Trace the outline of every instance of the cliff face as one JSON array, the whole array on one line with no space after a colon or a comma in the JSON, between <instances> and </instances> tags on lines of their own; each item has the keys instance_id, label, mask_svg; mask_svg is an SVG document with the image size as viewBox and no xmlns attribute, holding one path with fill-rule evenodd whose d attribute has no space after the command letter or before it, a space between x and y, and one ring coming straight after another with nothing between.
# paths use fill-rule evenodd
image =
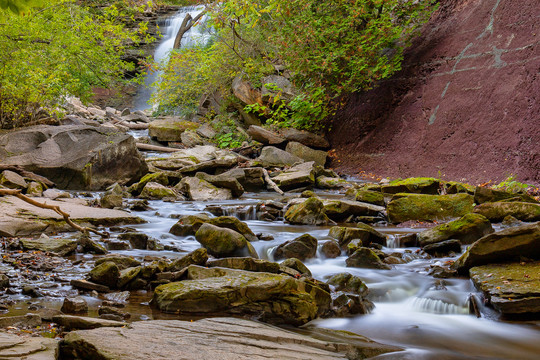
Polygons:
<instances>
[{"instance_id":1,"label":"cliff face","mask_svg":"<svg viewBox=\"0 0 540 360\"><path fill-rule=\"evenodd\" d=\"M347 106L336 114L330 138L338 159L331 163L337 170L352 174L363 171L387 177L434 176L472 182L499 181L512 174L522 181L540 184L540 2L536 0L442 0L439 9L425 27L421 36L406 53L403 70L371 91L352 95Z\"/></svg>"}]
</instances>

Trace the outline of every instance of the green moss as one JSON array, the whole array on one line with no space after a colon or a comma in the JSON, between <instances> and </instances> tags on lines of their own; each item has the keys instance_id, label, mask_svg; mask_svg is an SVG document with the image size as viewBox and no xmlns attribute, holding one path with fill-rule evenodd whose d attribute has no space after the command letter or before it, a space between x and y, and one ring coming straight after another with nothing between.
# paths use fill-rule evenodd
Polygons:
<instances>
[{"instance_id":1,"label":"green moss","mask_svg":"<svg viewBox=\"0 0 540 360\"><path fill-rule=\"evenodd\" d=\"M390 221L394 223L398 223L411 220L422 221L441 221L447 219L460 217L472 211L474 199L473 196L466 194L444 195L431 195L398 193L390 202L387 207L388 216Z\"/></svg>"}]
</instances>

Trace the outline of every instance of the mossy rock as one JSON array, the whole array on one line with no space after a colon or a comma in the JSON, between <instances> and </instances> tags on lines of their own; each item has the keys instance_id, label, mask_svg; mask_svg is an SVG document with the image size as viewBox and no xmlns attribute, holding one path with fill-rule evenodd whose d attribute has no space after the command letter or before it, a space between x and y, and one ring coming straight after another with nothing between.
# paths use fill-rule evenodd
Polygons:
<instances>
[{"instance_id":1,"label":"mossy rock","mask_svg":"<svg viewBox=\"0 0 540 360\"><path fill-rule=\"evenodd\" d=\"M510 216L522 221L532 222L535 221L540 221L540 204L525 202L488 202L477 206L474 208L474 212L482 215L494 222L501 222L505 217Z\"/></svg>"},{"instance_id":2,"label":"mossy rock","mask_svg":"<svg viewBox=\"0 0 540 360\"><path fill-rule=\"evenodd\" d=\"M90 281L99 284L104 285L112 289L116 288L120 277L120 272L119 268L115 263L111 261L107 261L102 263L98 265L90 271L89 276Z\"/></svg>"},{"instance_id":3,"label":"mossy rock","mask_svg":"<svg viewBox=\"0 0 540 360\"><path fill-rule=\"evenodd\" d=\"M243 235L233 230L227 228L223 228L206 223L199 228L199 229L195 235L196 239L202 246L208 250L208 253L216 257L247 256L258 258L257 254L252 246Z\"/></svg>"},{"instance_id":4,"label":"mossy rock","mask_svg":"<svg viewBox=\"0 0 540 360\"><path fill-rule=\"evenodd\" d=\"M514 198L518 198L522 202L538 203L535 199L530 196L526 194L520 194L504 191L492 189L485 187L477 186L474 193L475 199L475 203L482 204L488 202L494 202L503 201Z\"/></svg>"},{"instance_id":5,"label":"mossy rock","mask_svg":"<svg viewBox=\"0 0 540 360\"><path fill-rule=\"evenodd\" d=\"M197 214L195 215L186 215L179 218L178 222L173 225L169 231L171 233L175 235L182 236L196 235L195 234L202 224L207 222L211 218L205 214Z\"/></svg>"},{"instance_id":6,"label":"mossy rock","mask_svg":"<svg viewBox=\"0 0 540 360\"><path fill-rule=\"evenodd\" d=\"M189 130L196 130L199 126L199 124L184 120L172 119L167 119L163 120L156 120L152 121L149 125L148 132L150 137L158 140L159 141L172 141L181 142L181 136L184 131Z\"/></svg>"},{"instance_id":7,"label":"mossy rock","mask_svg":"<svg viewBox=\"0 0 540 360\"><path fill-rule=\"evenodd\" d=\"M164 186L169 186L169 179L167 175L163 172L156 172L154 173L150 173L141 178L141 179L138 183L134 184L129 188L129 192L136 195L140 194L143 190L147 183L152 182L160 184Z\"/></svg>"},{"instance_id":8,"label":"mossy rock","mask_svg":"<svg viewBox=\"0 0 540 360\"><path fill-rule=\"evenodd\" d=\"M140 274L142 268L143 267L139 266L137 267L133 267L122 270L118 279L117 287L120 289L124 288L131 282Z\"/></svg>"},{"instance_id":9,"label":"mossy rock","mask_svg":"<svg viewBox=\"0 0 540 360\"><path fill-rule=\"evenodd\" d=\"M167 198L175 199L178 197L178 193L173 189L162 185L155 182L148 182L144 187L142 191L139 196L139 198L153 200L159 200Z\"/></svg>"},{"instance_id":10,"label":"mossy rock","mask_svg":"<svg viewBox=\"0 0 540 360\"><path fill-rule=\"evenodd\" d=\"M205 265L208 259L208 254L206 248L200 248L186 255L181 258L174 260L171 264L166 267L166 271L170 272L174 272L179 271L191 265Z\"/></svg>"},{"instance_id":11,"label":"mossy rock","mask_svg":"<svg viewBox=\"0 0 540 360\"><path fill-rule=\"evenodd\" d=\"M346 263L347 267L368 268L374 269L389 270L392 268L388 265L383 263L374 251L368 248L363 247L356 250L350 257L346 259Z\"/></svg>"},{"instance_id":12,"label":"mossy rock","mask_svg":"<svg viewBox=\"0 0 540 360\"><path fill-rule=\"evenodd\" d=\"M337 226L333 227L329 230L329 236L335 238L339 244L342 249L346 249L348 244L354 239L358 239L367 246L371 243L375 243L380 244L384 246L386 245L386 236L376 230L372 227L368 225L362 223L358 223L356 227L341 227Z\"/></svg>"},{"instance_id":13,"label":"mossy rock","mask_svg":"<svg viewBox=\"0 0 540 360\"><path fill-rule=\"evenodd\" d=\"M439 195L407 194L396 194L392 199L387 206L387 211L390 222L395 223L399 223L411 220L420 221L441 221L463 216L468 213L472 212L474 197L467 194Z\"/></svg>"},{"instance_id":14,"label":"mossy rock","mask_svg":"<svg viewBox=\"0 0 540 360\"><path fill-rule=\"evenodd\" d=\"M351 293L359 295L363 297L368 295L369 291L367 286L360 278L349 273L343 272L345 273L339 273L332 276L327 280L327 284L334 286L336 291L342 291L347 293Z\"/></svg>"},{"instance_id":15,"label":"mossy rock","mask_svg":"<svg viewBox=\"0 0 540 360\"><path fill-rule=\"evenodd\" d=\"M249 241L257 241L258 239L253 232L246 223L241 221L237 218L232 216L222 216L214 218L208 220L207 223L214 225L219 227L226 228L233 230L241 234Z\"/></svg>"},{"instance_id":16,"label":"mossy rock","mask_svg":"<svg viewBox=\"0 0 540 360\"><path fill-rule=\"evenodd\" d=\"M294 258L289 258L285 260L279 264L283 267L287 267L297 271L301 274L311 277L312 275L311 271L309 269L300 259Z\"/></svg>"},{"instance_id":17,"label":"mossy rock","mask_svg":"<svg viewBox=\"0 0 540 360\"><path fill-rule=\"evenodd\" d=\"M325 212L328 217L333 220L338 221L345 219L351 216L378 216L382 214L385 209L384 207L362 202L347 200L324 200L324 206Z\"/></svg>"},{"instance_id":18,"label":"mossy rock","mask_svg":"<svg viewBox=\"0 0 540 360\"><path fill-rule=\"evenodd\" d=\"M249 257L230 257L228 258L214 259L207 262L206 265L208 267L221 267L225 268L242 270L247 271L259 272L278 273L280 272L280 264L266 260L260 259L256 259Z\"/></svg>"},{"instance_id":19,"label":"mossy rock","mask_svg":"<svg viewBox=\"0 0 540 360\"><path fill-rule=\"evenodd\" d=\"M407 193L428 194L435 195L439 193L441 183L439 179L422 177L417 177L413 178L409 178L402 180L396 180L392 181L387 185L381 185L381 191L388 194Z\"/></svg>"},{"instance_id":20,"label":"mossy rock","mask_svg":"<svg viewBox=\"0 0 540 360\"><path fill-rule=\"evenodd\" d=\"M444 187L447 194L467 193L473 195L474 195L475 191L475 187L469 184L452 181L446 181L444 182L443 183Z\"/></svg>"},{"instance_id":21,"label":"mossy rock","mask_svg":"<svg viewBox=\"0 0 540 360\"><path fill-rule=\"evenodd\" d=\"M385 195L380 192L360 189L361 190L356 190L354 193L354 200L356 201L368 203L380 206L385 206L384 196Z\"/></svg>"},{"instance_id":22,"label":"mossy rock","mask_svg":"<svg viewBox=\"0 0 540 360\"><path fill-rule=\"evenodd\" d=\"M72 253L76 250L77 246L77 242L73 239L59 238L61 239L50 238L47 236L42 236L37 239L26 238L22 238L19 240L24 250L37 250L47 252L51 252L56 254L60 256L65 256Z\"/></svg>"},{"instance_id":23,"label":"mossy rock","mask_svg":"<svg viewBox=\"0 0 540 360\"><path fill-rule=\"evenodd\" d=\"M302 261L316 256L317 248L317 239L309 234L304 234L292 240L279 245L276 249L273 256L277 259L290 258L296 258Z\"/></svg>"},{"instance_id":24,"label":"mossy rock","mask_svg":"<svg viewBox=\"0 0 540 360\"><path fill-rule=\"evenodd\" d=\"M329 223L330 219L326 215L324 205L320 199L312 197L302 203L293 205L286 211L285 216L286 221L292 224L317 225L325 225Z\"/></svg>"},{"instance_id":25,"label":"mossy rock","mask_svg":"<svg viewBox=\"0 0 540 360\"><path fill-rule=\"evenodd\" d=\"M420 246L424 246L435 243L451 239L460 240L462 244L470 244L482 237L493 232L494 231L489 220L485 217L479 214L469 213L459 219L443 224L437 226L419 233L417 236Z\"/></svg>"},{"instance_id":26,"label":"mossy rock","mask_svg":"<svg viewBox=\"0 0 540 360\"><path fill-rule=\"evenodd\" d=\"M110 256L103 257L96 260L95 263L96 266L102 264L106 262L112 262L116 264L120 270L122 270L131 267L135 267L141 265L141 262L133 258L128 256L118 255L108 255Z\"/></svg>"}]
</instances>

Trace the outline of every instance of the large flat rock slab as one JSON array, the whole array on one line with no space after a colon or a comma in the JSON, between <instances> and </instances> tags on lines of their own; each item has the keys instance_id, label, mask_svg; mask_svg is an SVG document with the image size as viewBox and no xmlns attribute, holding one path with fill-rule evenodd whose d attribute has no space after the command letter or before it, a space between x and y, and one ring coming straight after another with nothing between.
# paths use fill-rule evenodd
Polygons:
<instances>
[{"instance_id":1,"label":"large flat rock slab","mask_svg":"<svg viewBox=\"0 0 540 360\"><path fill-rule=\"evenodd\" d=\"M320 340L254 321L231 318L212 318L193 322L174 320L160 320L133 323L130 328L103 328L92 330L77 331L67 334L60 344L60 358L66 360L74 359L157 360L213 360L217 359L224 360L266 360L271 359L296 360L361 359L400 349L377 343L363 337L333 332L334 340Z\"/></svg>"},{"instance_id":2,"label":"large flat rock slab","mask_svg":"<svg viewBox=\"0 0 540 360\"><path fill-rule=\"evenodd\" d=\"M5 236L23 236L35 234L73 230L65 222L62 217L53 210L40 208L30 204L14 196L5 196L0 198L0 235ZM61 210L69 214L71 220L79 224L104 225L108 226L115 225L143 223L142 219L127 212L119 210L96 208L87 206L77 199L53 200L42 198L32 198L33 200L55 206L59 206Z\"/></svg>"},{"instance_id":3,"label":"large flat rock slab","mask_svg":"<svg viewBox=\"0 0 540 360\"><path fill-rule=\"evenodd\" d=\"M28 337L20 336L3 332L0 332L0 359L14 359L37 360L52 360L56 359L56 355L57 341L53 339L37 337Z\"/></svg>"}]
</instances>

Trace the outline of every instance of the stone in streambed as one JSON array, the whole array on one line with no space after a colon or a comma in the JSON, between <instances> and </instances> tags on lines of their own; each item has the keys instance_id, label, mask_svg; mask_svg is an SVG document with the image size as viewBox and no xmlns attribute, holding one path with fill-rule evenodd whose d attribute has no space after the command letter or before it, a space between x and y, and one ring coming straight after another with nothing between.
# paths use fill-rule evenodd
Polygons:
<instances>
[{"instance_id":1,"label":"stone in streambed","mask_svg":"<svg viewBox=\"0 0 540 360\"><path fill-rule=\"evenodd\" d=\"M126 323L115 321L94 318L90 317L86 317L69 315L57 315L53 317L53 322L69 330L74 329L93 329L107 327L122 327L126 326Z\"/></svg>"},{"instance_id":2,"label":"stone in streambed","mask_svg":"<svg viewBox=\"0 0 540 360\"><path fill-rule=\"evenodd\" d=\"M154 120L149 124L148 133L149 136L159 141L166 142L172 141L173 142L180 142L182 133L187 130L194 130L198 128L199 124L191 122L181 119L171 117L171 118L160 120Z\"/></svg>"},{"instance_id":3,"label":"stone in streambed","mask_svg":"<svg viewBox=\"0 0 540 360\"><path fill-rule=\"evenodd\" d=\"M186 177L181 180L180 183L175 186L176 189L184 193L190 200L197 201L220 200L229 200L233 199L232 193L230 189L219 188L204 180L194 177Z\"/></svg>"},{"instance_id":4,"label":"stone in streambed","mask_svg":"<svg viewBox=\"0 0 540 360\"><path fill-rule=\"evenodd\" d=\"M288 273L286 268L292 269L302 275L309 276L307 277L312 277L312 274L308 267L300 260L296 258L289 258L280 263L280 270L283 272Z\"/></svg>"},{"instance_id":5,"label":"stone in streambed","mask_svg":"<svg viewBox=\"0 0 540 360\"><path fill-rule=\"evenodd\" d=\"M282 244L277 247L273 254L276 259L291 258L297 258L303 261L310 258L314 258L316 256L317 246L317 239L312 236L308 234L304 234L294 240L288 241Z\"/></svg>"},{"instance_id":6,"label":"stone in streambed","mask_svg":"<svg viewBox=\"0 0 540 360\"><path fill-rule=\"evenodd\" d=\"M266 260L260 259L256 259L249 257L229 257L231 258L226 258L209 260L206 264L207 267L219 267L249 271L257 272L280 273L280 264Z\"/></svg>"},{"instance_id":7,"label":"stone in streambed","mask_svg":"<svg viewBox=\"0 0 540 360\"><path fill-rule=\"evenodd\" d=\"M385 206L384 194L378 191L373 191L360 189L358 190L352 190L350 196L356 201L361 202L368 203L379 206Z\"/></svg>"},{"instance_id":8,"label":"stone in streambed","mask_svg":"<svg viewBox=\"0 0 540 360\"><path fill-rule=\"evenodd\" d=\"M332 227L329 231L329 236L338 240L339 245L342 249L346 249L347 245L354 239L359 239L363 244L368 245L374 243L386 246L386 236L368 225L362 223L358 223L356 227L342 227L338 226Z\"/></svg>"},{"instance_id":9,"label":"stone in streambed","mask_svg":"<svg viewBox=\"0 0 540 360\"><path fill-rule=\"evenodd\" d=\"M350 257L346 259L346 263L347 267L369 268L374 269L390 270L392 268L388 265L383 263L374 251L368 248L363 247L356 250Z\"/></svg>"},{"instance_id":10,"label":"stone in streambed","mask_svg":"<svg viewBox=\"0 0 540 360\"><path fill-rule=\"evenodd\" d=\"M299 204L291 205L285 214L285 220L292 224L317 225L325 225L330 223L330 219L326 216L324 205L320 200L314 197L312 197Z\"/></svg>"},{"instance_id":11,"label":"stone in streambed","mask_svg":"<svg viewBox=\"0 0 540 360\"><path fill-rule=\"evenodd\" d=\"M116 288L120 275L120 271L117 265L113 262L108 261L98 265L90 271L89 276L89 280L98 284L104 285L110 288Z\"/></svg>"},{"instance_id":12,"label":"stone in streambed","mask_svg":"<svg viewBox=\"0 0 540 360\"><path fill-rule=\"evenodd\" d=\"M259 164L264 167L273 167L271 166L280 167L291 166L297 163L302 163L305 161L303 159L290 153L272 146L267 146L262 149L260 156L253 161L254 164Z\"/></svg>"},{"instance_id":13,"label":"stone in streambed","mask_svg":"<svg viewBox=\"0 0 540 360\"><path fill-rule=\"evenodd\" d=\"M220 217L213 218L208 220L207 223L214 225L219 227L226 228L233 230L241 234L249 241L257 241L258 239L253 232L246 223L241 221L235 217L231 216L218 216Z\"/></svg>"},{"instance_id":14,"label":"stone in streambed","mask_svg":"<svg viewBox=\"0 0 540 360\"><path fill-rule=\"evenodd\" d=\"M165 269L165 271L170 272L176 272L181 270L191 265L200 265L202 266L206 264L208 259L208 254L206 248L200 248L186 255L181 258L175 260L169 265Z\"/></svg>"},{"instance_id":15,"label":"stone in streambed","mask_svg":"<svg viewBox=\"0 0 540 360\"><path fill-rule=\"evenodd\" d=\"M26 189L28 185L24 178L17 173L14 172L9 170L4 170L0 175L0 185L10 189Z\"/></svg>"},{"instance_id":16,"label":"stone in streambed","mask_svg":"<svg viewBox=\"0 0 540 360\"><path fill-rule=\"evenodd\" d=\"M345 219L351 216L378 216L384 212L385 208L381 206L377 206L372 204L355 201L347 200L325 200L323 202L326 215L331 219L337 221Z\"/></svg>"},{"instance_id":17,"label":"stone in streambed","mask_svg":"<svg viewBox=\"0 0 540 360\"><path fill-rule=\"evenodd\" d=\"M76 297L72 298L65 298L62 306L61 311L64 313L70 314L75 313L84 313L88 311L88 305L84 298L80 297Z\"/></svg>"},{"instance_id":18,"label":"stone in streambed","mask_svg":"<svg viewBox=\"0 0 540 360\"><path fill-rule=\"evenodd\" d=\"M174 188L170 188L155 182L148 182L144 187L139 196L139 198L143 199L154 200L171 199L175 199L179 198L179 194L175 190Z\"/></svg>"},{"instance_id":19,"label":"stone in streambed","mask_svg":"<svg viewBox=\"0 0 540 360\"><path fill-rule=\"evenodd\" d=\"M229 189L231 192L233 197L236 198L240 197L244 192L244 188L237 179L230 177L226 174L214 175L210 175L203 172L199 172L195 174L196 178L202 179L217 187Z\"/></svg>"},{"instance_id":20,"label":"stone in streambed","mask_svg":"<svg viewBox=\"0 0 540 360\"><path fill-rule=\"evenodd\" d=\"M507 216L512 216L519 220L529 222L540 221L540 204L525 202L488 202L477 206L474 208L474 212L482 215L494 222L500 222Z\"/></svg>"},{"instance_id":21,"label":"stone in streambed","mask_svg":"<svg viewBox=\"0 0 540 360\"><path fill-rule=\"evenodd\" d=\"M173 225L169 231L171 233L175 235L181 236L185 236L194 235L203 223L205 223L210 219L208 215L204 214L198 214L194 215L185 215L179 218L178 222Z\"/></svg>"},{"instance_id":22,"label":"stone in streambed","mask_svg":"<svg viewBox=\"0 0 540 360\"><path fill-rule=\"evenodd\" d=\"M195 235L197 241L208 250L208 253L216 257L221 257L240 256L238 257L249 256L258 258L256 251L243 235L233 230L216 226L206 223L199 228L199 229Z\"/></svg>"},{"instance_id":23,"label":"stone in streambed","mask_svg":"<svg viewBox=\"0 0 540 360\"><path fill-rule=\"evenodd\" d=\"M464 244L470 244L482 237L494 231L489 220L485 217L479 214L469 213L458 219L432 228L421 232L417 236L420 246L424 246L435 243L451 239L455 239L459 240Z\"/></svg>"},{"instance_id":24,"label":"stone in streambed","mask_svg":"<svg viewBox=\"0 0 540 360\"><path fill-rule=\"evenodd\" d=\"M403 193L410 193L425 194L438 195L440 188L440 180L433 178L424 178L421 177L417 178L410 178L402 180L396 180L392 181L387 185L383 185L381 188L382 193L392 194Z\"/></svg>"},{"instance_id":25,"label":"stone in streambed","mask_svg":"<svg viewBox=\"0 0 540 360\"><path fill-rule=\"evenodd\" d=\"M473 211L473 196L466 194L442 195L404 194L396 194L388 204L387 209L388 217L391 223L399 223L411 220L420 221L439 221L463 216Z\"/></svg>"},{"instance_id":26,"label":"stone in streambed","mask_svg":"<svg viewBox=\"0 0 540 360\"><path fill-rule=\"evenodd\" d=\"M123 255L108 255L110 256L103 257L96 260L95 263L96 266L100 265L106 262L112 262L117 265L120 271L129 267L135 267L141 265L141 262L129 256Z\"/></svg>"},{"instance_id":27,"label":"stone in streambed","mask_svg":"<svg viewBox=\"0 0 540 360\"><path fill-rule=\"evenodd\" d=\"M321 252L326 258L330 258L331 259L336 258L341 255L341 249L338 242L334 240L328 240L323 243L321 247Z\"/></svg>"},{"instance_id":28,"label":"stone in streambed","mask_svg":"<svg viewBox=\"0 0 540 360\"><path fill-rule=\"evenodd\" d=\"M474 191L475 203L482 204L488 202L496 202L503 201L514 198L518 198L520 202L539 203L533 198L526 194L518 194L510 192L503 191L491 189L486 187L477 186Z\"/></svg>"},{"instance_id":29,"label":"stone in streambed","mask_svg":"<svg viewBox=\"0 0 540 360\"><path fill-rule=\"evenodd\" d=\"M288 169L283 171L276 176L271 179L280 187L280 188L284 190L288 190L301 187L310 186L315 185L315 180L316 170L314 162L308 162L299 164Z\"/></svg>"},{"instance_id":30,"label":"stone in streambed","mask_svg":"<svg viewBox=\"0 0 540 360\"><path fill-rule=\"evenodd\" d=\"M461 247L462 243L458 240L454 239L449 239L451 240L447 240L435 243L429 244L423 247L422 250L431 255L438 256L445 256L452 252L459 254L461 251Z\"/></svg>"},{"instance_id":31,"label":"stone in streambed","mask_svg":"<svg viewBox=\"0 0 540 360\"><path fill-rule=\"evenodd\" d=\"M314 161L317 165L324 166L326 162L328 154L326 151L319 150L315 150L300 143L296 142L289 142L286 147L286 151L302 159L307 162Z\"/></svg>"},{"instance_id":32,"label":"stone in streambed","mask_svg":"<svg viewBox=\"0 0 540 360\"><path fill-rule=\"evenodd\" d=\"M77 245L77 241L73 239L69 238L51 238L43 233L38 239L32 239L22 238L19 240L24 250L35 250L47 252L52 252L61 256L65 256L72 253L76 251Z\"/></svg>"}]
</instances>

